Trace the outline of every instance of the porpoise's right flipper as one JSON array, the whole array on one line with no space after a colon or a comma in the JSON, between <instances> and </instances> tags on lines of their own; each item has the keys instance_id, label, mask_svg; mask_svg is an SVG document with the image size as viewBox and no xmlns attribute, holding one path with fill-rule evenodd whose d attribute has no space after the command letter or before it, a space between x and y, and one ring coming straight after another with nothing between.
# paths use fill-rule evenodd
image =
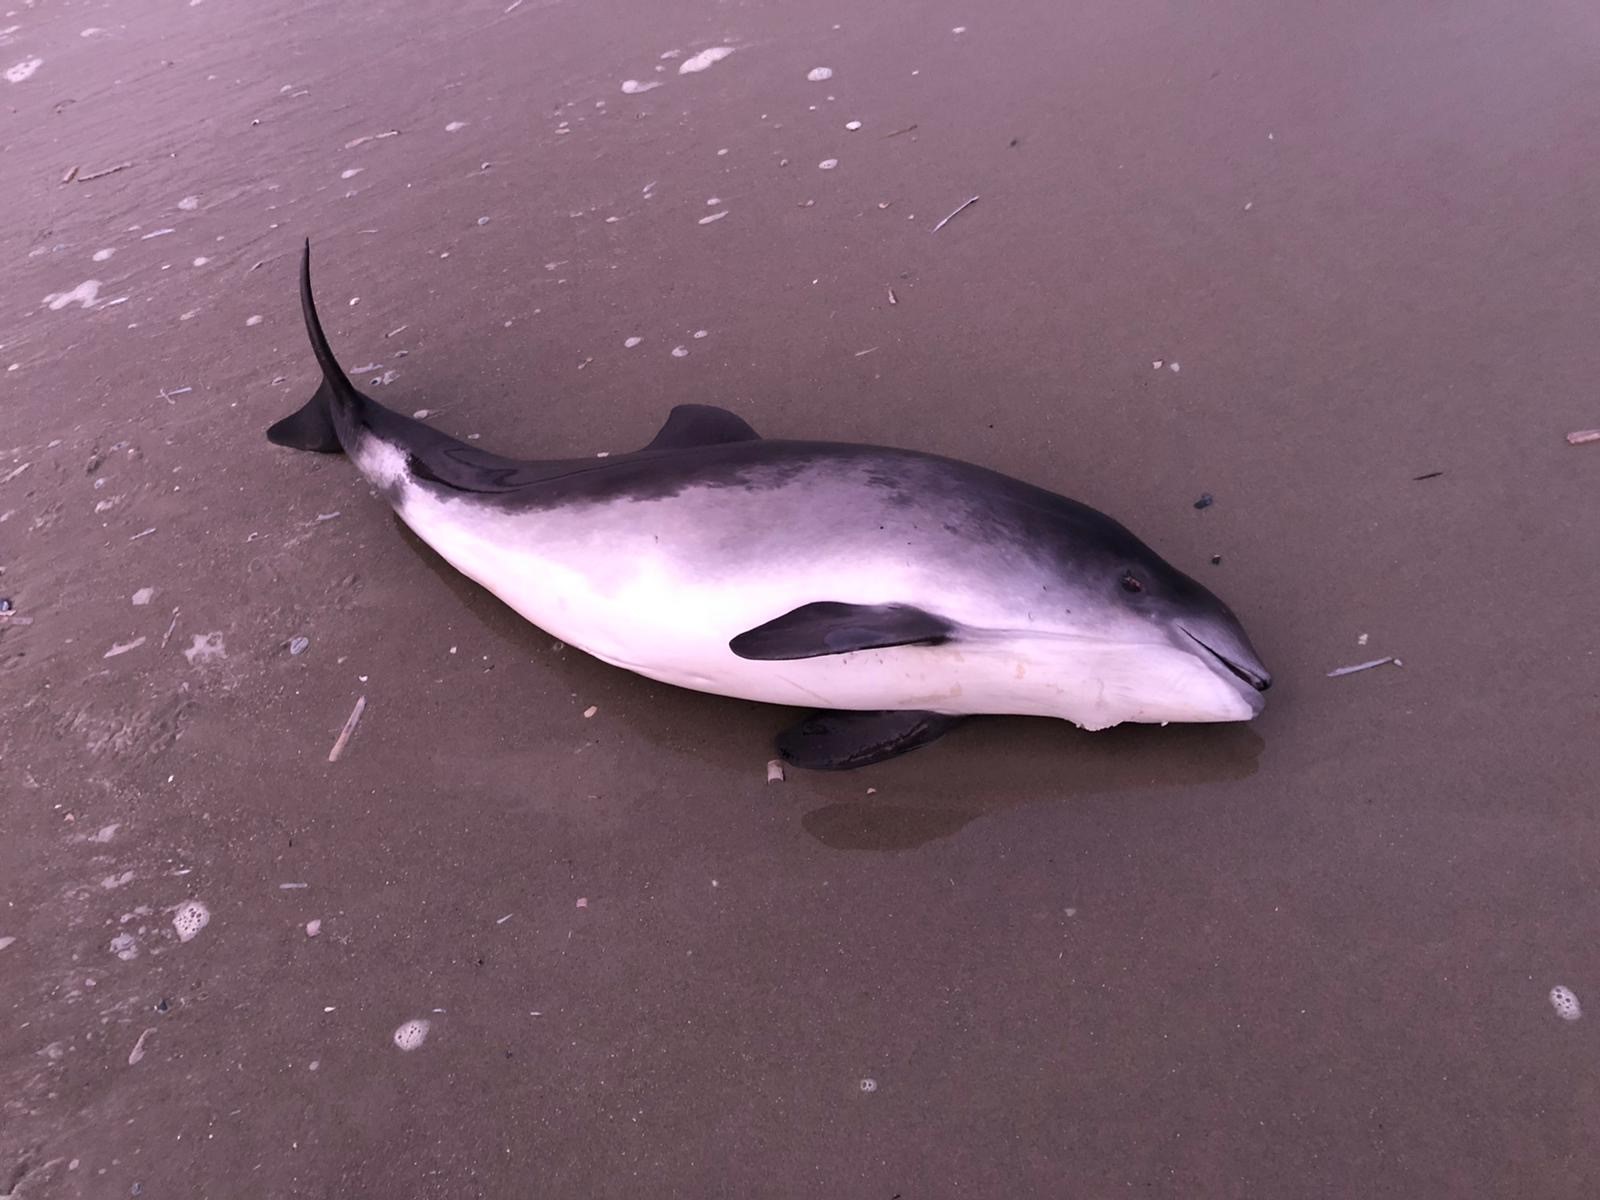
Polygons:
<instances>
[{"instance_id":1,"label":"porpoise's right flipper","mask_svg":"<svg viewBox=\"0 0 1600 1200\"><path fill-rule=\"evenodd\" d=\"M704 405L678 405L672 409L666 422L645 450L650 451L677 449L745 441L760 440L760 436L741 418L725 409Z\"/></svg>"},{"instance_id":2,"label":"porpoise's right flipper","mask_svg":"<svg viewBox=\"0 0 1600 1200\"><path fill-rule=\"evenodd\" d=\"M811 658L862 650L916 644L937 644L947 639L955 629L942 618L910 605L858 605L826 601L806 604L764 624L735 636L728 645L740 658L769 661Z\"/></svg>"},{"instance_id":3,"label":"porpoise's right flipper","mask_svg":"<svg viewBox=\"0 0 1600 1200\"><path fill-rule=\"evenodd\" d=\"M894 711L817 711L779 734L775 742L778 753L788 763L805 769L842 770L874 764L929 744L962 722L966 718L912 710Z\"/></svg>"}]
</instances>

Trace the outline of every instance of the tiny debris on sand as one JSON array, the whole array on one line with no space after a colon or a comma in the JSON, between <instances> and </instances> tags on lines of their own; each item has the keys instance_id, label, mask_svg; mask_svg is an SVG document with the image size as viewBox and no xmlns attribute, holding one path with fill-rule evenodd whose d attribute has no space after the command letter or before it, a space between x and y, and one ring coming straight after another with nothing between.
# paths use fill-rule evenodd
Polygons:
<instances>
[{"instance_id":1,"label":"tiny debris on sand","mask_svg":"<svg viewBox=\"0 0 1600 1200\"><path fill-rule=\"evenodd\" d=\"M1571 432L1566 435L1566 440L1571 446L1600 441L1600 429L1591 429Z\"/></svg>"},{"instance_id":2,"label":"tiny debris on sand","mask_svg":"<svg viewBox=\"0 0 1600 1200\"><path fill-rule=\"evenodd\" d=\"M429 1033L431 1022L426 1019L419 1018L407 1021L398 1027L392 1035L393 1041L398 1049L408 1052L414 1050L421 1046Z\"/></svg>"},{"instance_id":3,"label":"tiny debris on sand","mask_svg":"<svg viewBox=\"0 0 1600 1200\"><path fill-rule=\"evenodd\" d=\"M956 216L972 205L978 202L981 196L975 195L965 201L939 221L933 228L932 232L937 233Z\"/></svg>"},{"instance_id":4,"label":"tiny debris on sand","mask_svg":"<svg viewBox=\"0 0 1600 1200\"><path fill-rule=\"evenodd\" d=\"M136 1065L144 1056L145 1052L144 1047L147 1039L157 1030L153 1027L148 1027L140 1034L129 1054L127 1061L129 1066Z\"/></svg>"},{"instance_id":5,"label":"tiny debris on sand","mask_svg":"<svg viewBox=\"0 0 1600 1200\"><path fill-rule=\"evenodd\" d=\"M346 142L343 147L347 150L353 149L369 142L398 136L400 132L397 128L383 132L358 137Z\"/></svg>"},{"instance_id":6,"label":"tiny debris on sand","mask_svg":"<svg viewBox=\"0 0 1600 1200\"><path fill-rule=\"evenodd\" d=\"M1563 985L1557 985L1551 989L1549 1000L1556 1012L1563 1020L1572 1021L1580 1019L1582 1014L1581 1006L1577 996L1573 990Z\"/></svg>"},{"instance_id":7,"label":"tiny debris on sand","mask_svg":"<svg viewBox=\"0 0 1600 1200\"><path fill-rule=\"evenodd\" d=\"M201 901L189 900L178 906L171 921L181 943L186 943L194 939L209 923L210 915L208 908Z\"/></svg>"},{"instance_id":8,"label":"tiny debris on sand","mask_svg":"<svg viewBox=\"0 0 1600 1200\"><path fill-rule=\"evenodd\" d=\"M727 46L716 46L704 50L683 61L679 67L679 75L701 72L735 52L734 48Z\"/></svg>"},{"instance_id":9,"label":"tiny debris on sand","mask_svg":"<svg viewBox=\"0 0 1600 1200\"><path fill-rule=\"evenodd\" d=\"M353 734L366 706L366 696L361 696L357 700L349 717L343 727L328 755L328 763L336 762L344 750Z\"/></svg>"},{"instance_id":10,"label":"tiny debris on sand","mask_svg":"<svg viewBox=\"0 0 1600 1200\"><path fill-rule=\"evenodd\" d=\"M767 783L783 782L785 778L784 766L781 759L772 759L767 764L766 777Z\"/></svg>"},{"instance_id":11,"label":"tiny debris on sand","mask_svg":"<svg viewBox=\"0 0 1600 1200\"><path fill-rule=\"evenodd\" d=\"M118 164L89 173L79 173L76 177L77 182L90 182L133 167L133 162L123 162Z\"/></svg>"},{"instance_id":12,"label":"tiny debris on sand","mask_svg":"<svg viewBox=\"0 0 1600 1200\"><path fill-rule=\"evenodd\" d=\"M1361 672L1385 665L1392 664L1398 667L1403 666L1402 660L1392 656L1377 659L1353 665L1337 668L1327 672L1327 677L1334 678Z\"/></svg>"}]
</instances>

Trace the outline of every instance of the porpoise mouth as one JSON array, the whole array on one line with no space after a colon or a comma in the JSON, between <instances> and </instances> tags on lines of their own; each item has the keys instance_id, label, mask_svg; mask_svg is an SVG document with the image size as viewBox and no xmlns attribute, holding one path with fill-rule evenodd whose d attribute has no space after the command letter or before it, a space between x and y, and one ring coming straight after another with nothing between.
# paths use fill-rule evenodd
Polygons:
<instances>
[{"instance_id":1,"label":"porpoise mouth","mask_svg":"<svg viewBox=\"0 0 1600 1200\"><path fill-rule=\"evenodd\" d=\"M1257 663L1242 663L1219 651L1180 625L1179 628L1194 642L1224 666L1231 674L1254 689L1263 692L1270 688L1272 681L1271 676Z\"/></svg>"}]
</instances>

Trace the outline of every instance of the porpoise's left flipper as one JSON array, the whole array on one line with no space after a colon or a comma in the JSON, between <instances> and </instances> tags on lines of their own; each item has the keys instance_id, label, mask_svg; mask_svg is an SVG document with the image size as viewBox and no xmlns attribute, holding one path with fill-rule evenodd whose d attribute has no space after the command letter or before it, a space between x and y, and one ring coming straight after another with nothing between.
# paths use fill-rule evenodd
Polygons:
<instances>
[{"instance_id":1,"label":"porpoise's left flipper","mask_svg":"<svg viewBox=\"0 0 1600 1200\"><path fill-rule=\"evenodd\" d=\"M775 744L779 754L786 762L804 769L841 770L870 765L927 745L960 724L966 718L912 710L894 711L821 711L808 714L802 721L778 734Z\"/></svg>"},{"instance_id":2,"label":"porpoise's left flipper","mask_svg":"<svg viewBox=\"0 0 1600 1200\"><path fill-rule=\"evenodd\" d=\"M916 644L937 644L947 640L955 628L942 618L910 605L867 606L825 601L807 604L734 637L728 645L738 657L753 660L793 660L847 653L853 651Z\"/></svg>"}]
</instances>

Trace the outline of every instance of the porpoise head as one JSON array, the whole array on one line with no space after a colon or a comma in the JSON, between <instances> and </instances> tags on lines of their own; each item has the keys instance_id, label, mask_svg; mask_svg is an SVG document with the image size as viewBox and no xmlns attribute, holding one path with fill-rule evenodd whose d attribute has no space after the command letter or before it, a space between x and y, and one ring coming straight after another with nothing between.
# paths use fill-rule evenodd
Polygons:
<instances>
[{"instance_id":1,"label":"porpoise head","mask_svg":"<svg viewBox=\"0 0 1600 1200\"><path fill-rule=\"evenodd\" d=\"M1078 723L1096 728L1123 720L1150 723L1248 720L1261 713L1272 678L1234 612L1207 588L1175 568L1119 525L1106 518L1094 539L1077 538L1061 581L1068 598L1067 631L1087 654L1101 694L1097 703L1103 714Z\"/></svg>"}]
</instances>

